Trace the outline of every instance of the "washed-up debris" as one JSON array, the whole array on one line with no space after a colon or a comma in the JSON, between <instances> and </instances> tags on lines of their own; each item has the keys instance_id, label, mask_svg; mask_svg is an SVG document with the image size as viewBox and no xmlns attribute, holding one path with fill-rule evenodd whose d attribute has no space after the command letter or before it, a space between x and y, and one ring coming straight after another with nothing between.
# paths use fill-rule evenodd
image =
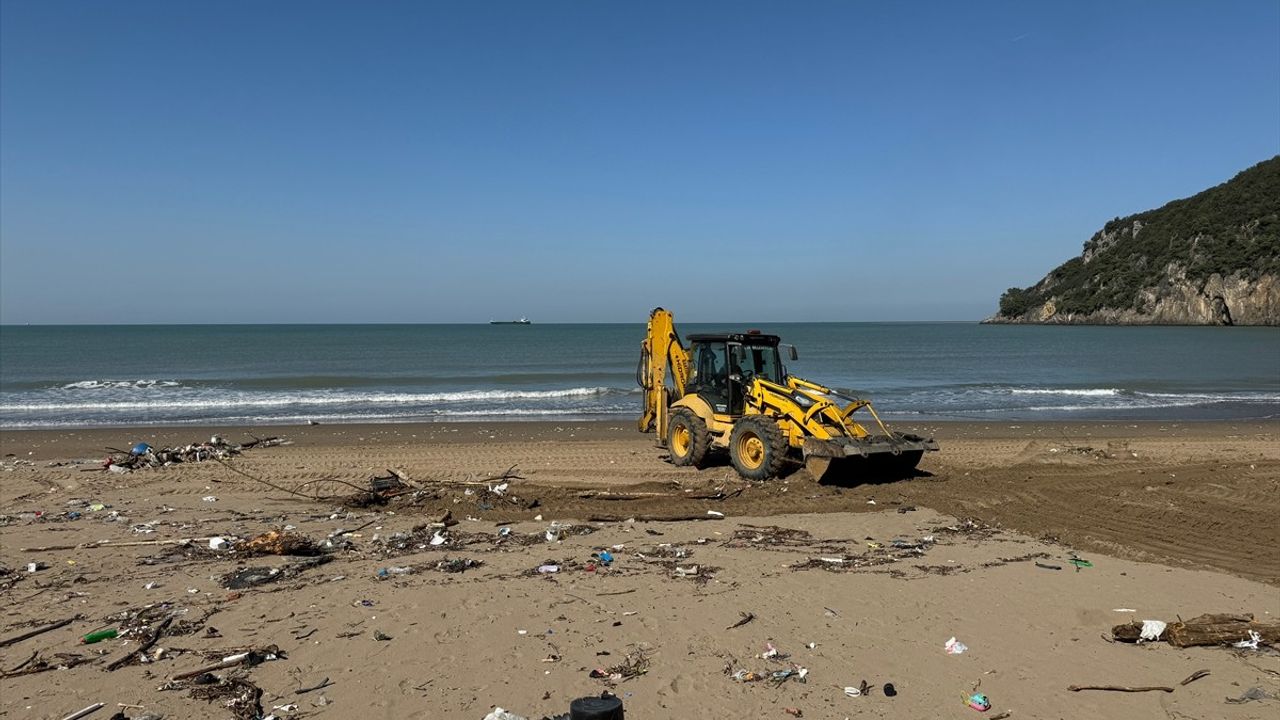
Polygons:
<instances>
[{"instance_id":1,"label":"washed-up debris","mask_svg":"<svg viewBox=\"0 0 1280 720\"><path fill-rule=\"evenodd\" d=\"M256 438L251 441L237 444L228 442L217 434L208 441L179 446L156 449L145 443L138 443L127 451L114 448L106 448L113 452L103 462L103 469L115 472L128 471L148 467L159 467L176 464L229 459L249 449L263 447L270 447L291 444L288 440L280 437Z\"/></svg>"},{"instance_id":2,"label":"washed-up debris","mask_svg":"<svg viewBox=\"0 0 1280 720\"><path fill-rule=\"evenodd\" d=\"M173 614L162 619L155 629L149 632L145 640L140 643L136 648L132 648L122 656L113 661L106 666L107 671L113 671L121 667L132 664L136 661L146 658L146 653L164 634L174 619Z\"/></svg>"},{"instance_id":3,"label":"washed-up debris","mask_svg":"<svg viewBox=\"0 0 1280 720\"><path fill-rule=\"evenodd\" d=\"M215 683L192 688L190 694L192 698L205 700L209 702L217 702L229 709L236 720L257 720L263 716L261 700L264 691L246 679L238 677L231 677Z\"/></svg>"},{"instance_id":4,"label":"washed-up debris","mask_svg":"<svg viewBox=\"0 0 1280 720\"><path fill-rule=\"evenodd\" d=\"M740 547L756 545L775 546L806 546L814 544L814 539L808 531L777 526L758 526L743 524L733 534L725 546L734 547Z\"/></svg>"},{"instance_id":5,"label":"washed-up debris","mask_svg":"<svg viewBox=\"0 0 1280 720\"><path fill-rule=\"evenodd\" d=\"M958 655L962 654L968 650L968 646L961 642L959 642L953 635L944 645L944 649L947 655Z\"/></svg>"},{"instance_id":6,"label":"washed-up debris","mask_svg":"<svg viewBox=\"0 0 1280 720\"><path fill-rule=\"evenodd\" d=\"M172 681L182 681L203 676L224 669L240 666L252 667L267 661L287 658L277 645L269 645L264 647L251 649L229 655L214 663L197 669L185 672L172 676Z\"/></svg>"},{"instance_id":7,"label":"washed-up debris","mask_svg":"<svg viewBox=\"0 0 1280 720\"><path fill-rule=\"evenodd\" d=\"M1210 646L1234 646L1238 643L1246 643L1239 647L1273 646L1280 643L1280 623L1257 623L1252 614L1204 614L1188 620L1163 623L1159 621L1132 622L1114 626L1112 630L1112 639L1123 642L1153 642L1164 641L1175 647ZM1157 626L1160 630L1154 638L1150 637ZM1164 627L1155 624L1160 622Z\"/></svg>"},{"instance_id":8,"label":"washed-up debris","mask_svg":"<svg viewBox=\"0 0 1280 720\"><path fill-rule=\"evenodd\" d=\"M481 561L468 558L463 558L449 559L447 557L436 563L435 569L440 572L449 573L461 573L469 569L475 568L482 565Z\"/></svg>"},{"instance_id":9,"label":"washed-up debris","mask_svg":"<svg viewBox=\"0 0 1280 720\"><path fill-rule=\"evenodd\" d=\"M1247 690L1240 696L1235 698L1227 697L1224 701L1231 704L1241 704L1254 701L1260 701L1275 698L1260 687L1252 687Z\"/></svg>"},{"instance_id":10,"label":"washed-up debris","mask_svg":"<svg viewBox=\"0 0 1280 720\"><path fill-rule=\"evenodd\" d=\"M750 612L740 612L740 619L733 624L727 627L726 630L729 630L741 627L751 622L755 619L755 615Z\"/></svg>"},{"instance_id":11,"label":"washed-up debris","mask_svg":"<svg viewBox=\"0 0 1280 720\"><path fill-rule=\"evenodd\" d=\"M630 680L645 674L649 671L651 663L650 659L645 651L638 649L625 654L623 662L606 669L596 668L589 673L590 678L603 679L609 684Z\"/></svg>"},{"instance_id":12,"label":"washed-up debris","mask_svg":"<svg viewBox=\"0 0 1280 720\"><path fill-rule=\"evenodd\" d=\"M40 673L53 670L62 670L71 668L98 660L98 656L90 655L85 656L69 653L52 653L50 657L43 657L37 652L31 658L9 671L0 674L0 679L4 679Z\"/></svg>"},{"instance_id":13,"label":"washed-up debris","mask_svg":"<svg viewBox=\"0 0 1280 720\"><path fill-rule=\"evenodd\" d=\"M237 548L238 553L249 555L308 556L316 556L322 554L323 550L317 543L301 535L280 530L270 530L240 544Z\"/></svg>"},{"instance_id":14,"label":"washed-up debris","mask_svg":"<svg viewBox=\"0 0 1280 720\"><path fill-rule=\"evenodd\" d=\"M771 642L766 644L765 651L761 653L758 657L762 659L777 661L782 661L788 659L791 655L778 650Z\"/></svg>"},{"instance_id":15,"label":"washed-up debris","mask_svg":"<svg viewBox=\"0 0 1280 720\"><path fill-rule=\"evenodd\" d=\"M221 578L220 583L226 589L238 590L245 589L274 582L287 577L293 577L307 570L326 563L332 560L332 556L322 555L302 561L285 565L280 567L253 567L245 568L226 574Z\"/></svg>"}]
</instances>

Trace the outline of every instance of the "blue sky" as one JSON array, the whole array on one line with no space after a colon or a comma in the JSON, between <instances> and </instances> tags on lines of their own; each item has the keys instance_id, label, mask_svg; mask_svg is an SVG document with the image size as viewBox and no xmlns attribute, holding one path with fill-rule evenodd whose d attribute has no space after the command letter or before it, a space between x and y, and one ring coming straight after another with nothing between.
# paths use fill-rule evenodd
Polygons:
<instances>
[{"instance_id":1,"label":"blue sky","mask_svg":"<svg viewBox=\"0 0 1280 720\"><path fill-rule=\"evenodd\" d=\"M1280 151L1280 2L1061 2L567 3L75 2L6 0L0 9L0 321L10 323L249 322L464 322L525 315L543 322L639 322L659 303L687 321L964 320L989 316L1005 287L1029 285L1073 254L1105 221L1201 191Z\"/></svg>"}]
</instances>

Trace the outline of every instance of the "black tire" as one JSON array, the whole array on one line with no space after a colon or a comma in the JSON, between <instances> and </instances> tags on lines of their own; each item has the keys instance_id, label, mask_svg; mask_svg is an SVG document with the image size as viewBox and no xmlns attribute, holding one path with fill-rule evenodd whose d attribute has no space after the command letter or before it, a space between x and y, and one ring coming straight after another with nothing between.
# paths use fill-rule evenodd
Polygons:
<instances>
[{"instance_id":1,"label":"black tire","mask_svg":"<svg viewBox=\"0 0 1280 720\"><path fill-rule=\"evenodd\" d=\"M750 480L765 480L777 476L783 466L788 448L787 442L782 430L774 420L766 416L750 415L741 418L736 422L730 435L729 452L731 462L740 475Z\"/></svg>"},{"instance_id":2,"label":"black tire","mask_svg":"<svg viewBox=\"0 0 1280 720\"><path fill-rule=\"evenodd\" d=\"M673 410L668 426L667 447L670 453L671 463L678 466L688 466L701 467L704 461L710 446L710 438L706 424L698 415L688 408L682 407Z\"/></svg>"}]
</instances>

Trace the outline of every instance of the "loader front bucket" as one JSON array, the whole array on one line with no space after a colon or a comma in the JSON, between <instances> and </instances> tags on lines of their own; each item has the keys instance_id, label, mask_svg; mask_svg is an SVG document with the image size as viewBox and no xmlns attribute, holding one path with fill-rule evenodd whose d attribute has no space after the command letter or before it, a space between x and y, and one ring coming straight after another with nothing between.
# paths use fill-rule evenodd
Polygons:
<instances>
[{"instance_id":1,"label":"loader front bucket","mask_svg":"<svg viewBox=\"0 0 1280 720\"><path fill-rule=\"evenodd\" d=\"M807 439L802 448L806 468L815 479L823 483L856 484L895 480L911 476L925 452L939 450L935 440L911 434L894 432L890 435L868 436L864 438L838 438L829 440Z\"/></svg>"}]
</instances>

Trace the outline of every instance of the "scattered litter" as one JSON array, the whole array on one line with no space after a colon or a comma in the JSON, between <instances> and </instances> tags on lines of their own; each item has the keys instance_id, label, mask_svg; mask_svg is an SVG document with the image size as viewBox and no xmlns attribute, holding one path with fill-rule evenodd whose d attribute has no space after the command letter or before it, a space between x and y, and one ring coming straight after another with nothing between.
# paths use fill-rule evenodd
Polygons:
<instances>
[{"instance_id":1,"label":"scattered litter","mask_svg":"<svg viewBox=\"0 0 1280 720\"><path fill-rule=\"evenodd\" d=\"M545 564L537 567L537 572L543 574L552 574L560 572L560 566L553 564Z\"/></svg>"},{"instance_id":2,"label":"scattered litter","mask_svg":"<svg viewBox=\"0 0 1280 720\"><path fill-rule=\"evenodd\" d=\"M947 654L952 655L961 655L969 649L964 643L960 642L954 637L952 637L944 644L944 648Z\"/></svg>"},{"instance_id":3,"label":"scattered litter","mask_svg":"<svg viewBox=\"0 0 1280 720\"><path fill-rule=\"evenodd\" d=\"M1254 630L1249 630L1249 639L1240 641L1233 644L1233 647L1241 649L1250 649L1256 651L1259 649L1259 643L1262 638L1260 633Z\"/></svg>"},{"instance_id":4,"label":"scattered litter","mask_svg":"<svg viewBox=\"0 0 1280 720\"><path fill-rule=\"evenodd\" d=\"M980 693L973 693L966 700L968 706L973 709L981 712L985 712L991 708L991 704L988 697L984 694Z\"/></svg>"},{"instance_id":5,"label":"scattered litter","mask_svg":"<svg viewBox=\"0 0 1280 720\"><path fill-rule=\"evenodd\" d=\"M1143 620L1139 639L1141 641L1155 642L1160 640L1168 624L1158 620Z\"/></svg>"},{"instance_id":6,"label":"scattered litter","mask_svg":"<svg viewBox=\"0 0 1280 720\"><path fill-rule=\"evenodd\" d=\"M883 687L883 692L886 697L893 697L897 695L896 687L891 683L886 683Z\"/></svg>"},{"instance_id":7,"label":"scattered litter","mask_svg":"<svg viewBox=\"0 0 1280 720\"><path fill-rule=\"evenodd\" d=\"M493 711L486 715L483 720L527 720L524 716L520 716L510 712L500 707L495 707Z\"/></svg>"},{"instance_id":8,"label":"scattered litter","mask_svg":"<svg viewBox=\"0 0 1280 720\"><path fill-rule=\"evenodd\" d=\"M709 516L720 518L725 518L725 513L713 510L707 510L706 513Z\"/></svg>"},{"instance_id":9,"label":"scattered litter","mask_svg":"<svg viewBox=\"0 0 1280 720\"><path fill-rule=\"evenodd\" d=\"M105 640L114 638L118 636L118 631L115 629L103 629L88 633L80 639L80 644L93 644Z\"/></svg>"},{"instance_id":10,"label":"scattered litter","mask_svg":"<svg viewBox=\"0 0 1280 720\"><path fill-rule=\"evenodd\" d=\"M208 544L209 549L217 551L225 550L230 547L230 543L226 538L220 537L214 537L209 539Z\"/></svg>"},{"instance_id":11,"label":"scattered litter","mask_svg":"<svg viewBox=\"0 0 1280 720\"><path fill-rule=\"evenodd\" d=\"M1247 690L1240 696L1236 698L1226 697L1225 702L1232 704L1241 704L1254 701L1268 700L1273 697L1260 687L1252 687Z\"/></svg>"},{"instance_id":12,"label":"scattered litter","mask_svg":"<svg viewBox=\"0 0 1280 720\"><path fill-rule=\"evenodd\" d=\"M208 503L217 502L218 498L215 496L210 495L202 497L202 501Z\"/></svg>"},{"instance_id":13,"label":"scattered litter","mask_svg":"<svg viewBox=\"0 0 1280 720\"><path fill-rule=\"evenodd\" d=\"M1136 613L1137 611L1136 609L1126 608L1115 608L1112 612L1132 613Z\"/></svg>"},{"instance_id":14,"label":"scattered litter","mask_svg":"<svg viewBox=\"0 0 1280 720\"><path fill-rule=\"evenodd\" d=\"M104 707L104 703L98 702L65 716L62 720L78 720L91 714Z\"/></svg>"},{"instance_id":15,"label":"scattered litter","mask_svg":"<svg viewBox=\"0 0 1280 720\"><path fill-rule=\"evenodd\" d=\"M450 559L447 557L436 563L435 569L440 572L451 573L461 573L468 569L476 568L482 565L482 561L466 558L462 558Z\"/></svg>"}]
</instances>

